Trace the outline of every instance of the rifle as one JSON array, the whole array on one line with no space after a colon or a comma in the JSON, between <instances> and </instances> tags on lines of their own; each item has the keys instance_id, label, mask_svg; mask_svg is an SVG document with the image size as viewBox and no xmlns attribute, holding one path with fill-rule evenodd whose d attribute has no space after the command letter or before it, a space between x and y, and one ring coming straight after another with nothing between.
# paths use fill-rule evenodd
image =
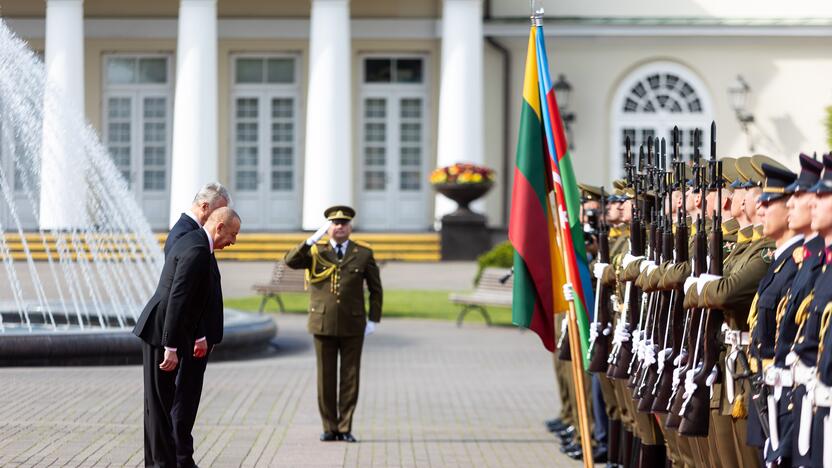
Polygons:
<instances>
[{"instance_id":1,"label":"rifle","mask_svg":"<svg viewBox=\"0 0 832 468\"><path fill-rule=\"evenodd\" d=\"M696 370L696 366L699 355L697 342L702 333L703 324L701 310L697 308L692 308L687 312L682 341L687 351L681 353L680 364L676 371L677 380L671 396L671 402L665 427L678 429L682 419L683 407L686 399L685 388L689 387ZM705 221L701 212L695 221L696 233L694 240L693 276L698 276L706 272L707 240L705 236ZM704 188L704 178L699 156L700 136L699 130L697 128L694 132L693 178L697 188L702 195ZM706 202L703 196L703 213L706 208ZM698 330L692 330L695 323L699 325Z\"/></svg>"},{"instance_id":2,"label":"rifle","mask_svg":"<svg viewBox=\"0 0 832 468\"><path fill-rule=\"evenodd\" d=\"M704 437L708 434L708 421L710 414L710 386L706 384L709 375L713 372L718 372L716 365L721 349L719 338L724 319L722 311L717 309L701 310L700 322L704 321L704 335L702 335L702 364L693 377L693 385L689 386L689 407L680 424L679 429L681 435ZM714 208L712 231L709 236L709 245L710 261L708 273L714 275L722 276L723 270L723 240L721 224L722 172L722 163L716 160L716 150L715 123L711 124L711 152L708 164L711 176L711 182L708 189L717 191L717 204Z\"/></svg>"},{"instance_id":3,"label":"rifle","mask_svg":"<svg viewBox=\"0 0 832 468\"><path fill-rule=\"evenodd\" d=\"M590 342L588 351L589 363L588 369L590 372L603 373L607 372L610 347L610 341L609 337L611 330L610 297L611 293L610 288L602 284L601 278L596 278L596 290L595 319L591 325L590 332ZM609 264L610 260L609 241L609 229L606 216L606 198L603 186L601 192L601 219L598 238L598 248L599 262Z\"/></svg>"},{"instance_id":4,"label":"rifle","mask_svg":"<svg viewBox=\"0 0 832 468\"><path fill-rule=\"evenodd\" d=\"M646 348L642 382L638 392L640 399L637 410L641 412L651 412L656 393L656 386L659 376L659 365L660 353L666 346L666 342L659 347L659 336L666 336L666 329L663 325L667 319L671 292L658 290L653 293L656 297L656 306L650 325L649 348ZM658 197L657 210L657 265L670 261L673 254L673 237L671 223L669 218L672 207L665 208L666 204L671 196L668 188L670 175L667 171L666 156L666 142L662 137L660 157L657 153L657 193Z\"/></svg>"},{"instance_id":5,"label":"rifle","mask_svg":"<svg viewBox=\"0 0 832 468\"><path fill-rule=\"evenodd\" d=\"M633 355L628 367L629 376L627 387L635 389L641 383L642 375L641 371L645 357L647 342L647 332L650 316L654 305L653 301L654 295L641 291L641 301L638 322L633 335ZM654 208L655 204L648 206L648 199L646 195L643 199L643 212L648 214L647 241L647 261L655 264L657 248L656 242L657 238L656 233L657 228ZM644 165L644 179L646 183L645 191L655 188L654 145L653 137L648 137L646 161ZM633 399L638 400L638 396L634 389ZM642 269L642 274L646 279L646 275ZM654 140L658 144L658 139Z\"/></svg>"},{"instance_id":6,"label":"rifle","mask_svg":"<svg viewBox=\"0 0 832 468\"><path fill-rule=\"evenodd\" d=\"M666 327L664 334L664 342L658 358L659 376L656 384L655 397L651 410L657 413L668 413L669 406L673 390L674 372L676 368L675 361L681 358L684 348L684 342L685 312L683 308L683 290L677 288L670 291ZM674 188L682 193L682 201L681 206L677 213L676 233L672 241L674 251L672 261L676 263L685 263L689 261L688 244L687 214L684 199L686 188L686 167L680 153L679 134L678 126L673 129L673 145L672 164L674 171Z\"/></svg>"},{"instance_id":7,"label":"rifle","mask_svg":"<svg viewBox=\"0 0 832 468\"><path fill-rule=\"evenodd\" d=\"M611 378L622 379L628 378L627 364L632 360L632 343L630 339L631 324L635 323L635 313L639 304L639 295L637 289L633 287L632 282L627 282L623 299L624 308L621 312L616 327L614 339L614 352L610 354L610 365L607 371L607 376ZM641 188L636 165L633 161L633 156L631 152L629 139L626 140L627 170L626 180L628 186L632 187L635 193L632 208L632 218L630 224L630 255L640 257L643 253L643 236L640 216L639 197ZM639 151L639 167L643 159L643 146Z\"/></svg>"}]
</instances>

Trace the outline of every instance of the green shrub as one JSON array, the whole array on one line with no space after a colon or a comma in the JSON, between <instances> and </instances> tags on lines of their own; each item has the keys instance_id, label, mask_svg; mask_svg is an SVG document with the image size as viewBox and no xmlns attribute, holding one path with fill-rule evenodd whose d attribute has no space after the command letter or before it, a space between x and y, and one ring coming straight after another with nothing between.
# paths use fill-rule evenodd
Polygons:
<instances>
[{"instance_id":1,"label":"green shrub","mask_svg":"<svg viewBox=\"0 0 832 468\"><path fill-rule=\"evenodd\" d=\"M485 268L490 267L509 268L513 266L513 261L514 249L508 240L497 245L489 251L479 256L477 260L478 264L478 270L474 280L474 284L477 285Z\"/></svg>"}]
</instances>

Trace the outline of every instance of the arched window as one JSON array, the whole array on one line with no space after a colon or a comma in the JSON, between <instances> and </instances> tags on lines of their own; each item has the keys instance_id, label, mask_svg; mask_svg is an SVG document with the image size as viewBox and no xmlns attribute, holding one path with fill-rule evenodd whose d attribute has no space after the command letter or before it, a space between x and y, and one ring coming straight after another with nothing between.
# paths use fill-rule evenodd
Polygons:
<instances>
[{"instance_id":1,"label":"arched window","mask_svg":"<svg viewBox=\"0 0 832 468\"><path fill-rule=\"evenodd\" d=\"M623 173L626 137L631 139L633 153L637 154L639 145L646 144L649 137L666 138L668 157L672 151L671 139L674 126L678 126L680 131L680 146L683 157L687 160L693 152L693 135L696 128L702 130L702 143L699 150L705 156L708 146L713 109L710 97L702 81L689 69L677 63L664 61L649 63L634 70L623 79L613 99L611 115L613 133L611 153L611 178L619 178Z\"/></svg>"}]
</instances>

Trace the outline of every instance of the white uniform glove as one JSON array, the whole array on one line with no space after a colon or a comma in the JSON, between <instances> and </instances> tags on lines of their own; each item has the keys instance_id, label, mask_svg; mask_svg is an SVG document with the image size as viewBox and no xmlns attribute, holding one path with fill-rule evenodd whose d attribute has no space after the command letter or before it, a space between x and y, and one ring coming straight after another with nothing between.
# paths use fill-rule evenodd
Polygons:
<instances>
[{"instance_id":1,"label":"white uniform glove","mask_svg":"<svg viewBox=\"0 0 832 468\"><path fill-rule=\"evenodd\" d=\"M606 263L596 262L593 268L593 273L595 278L598 279L602 278L603 274L607 267L610 265Z\"/></svg>"},{"instance_id":2,"label":"white uniform glove","mask_svg":"<svg viewBox=\"0 0 832 468\"><path fill-rule=\"evenodd\" d=\"M562 287L565 300L570 302L574 301L574 292L573 287L571 283L565 283Z\"/></svg>"},{"instance_id":3,"label":"white uniform glove","mask_svg":"<svg viewBox=\"0 0 832 468\"><path fill-rule=\"evenodd\" d=\"M701 274L697 281L697 285L698 293L701 294L704 289L705 285L711 282L718 280L722 278L722 276L710 274Z\"/></svg>"},{"instance_id":4,"label":"white uniform glove","mask_svg":"<svg viewBox=\"0 0 832 468\"><path fill-rule=\"evenodd\" d=\"M697 283L697 277L696 277L691 276L686 279L683 288L685 295L691 287Z\"/></svg>"},{"instance_id":5,"label":"white uniform glove","mask_svg":"<svg viewBox=\"0 0 832 468\"><path fill-rule=\"evenodd\" d=\"M318 242L327 232L331 224L331 221L328 221L311 236L307 239L305 243L310 246Z\"/></svg>"},{"instance_id":6,"label":"white uniform glove","mask_svg":"<svg viewBox=\"0 0 832 468\"><path fill-rule=\"evenodd\" d=\"M374 322L368 320L365 329L365 333L364 335L365 337L369 335L374 333L378 324L378 322Z\"/></svg>"},{"instance_id":7,"label":"white uniform glove","mask_svg":"<svg viewBox=\"0 0 832 468\"><path fill-rule=\"evenodd\" d=\"M646 257L640 256L632 256L631 254L627 253L623 259L622 264L622 266L626 268L628 265L634 261L640 261L644 259Z\"/></svg>"}]
</instances>

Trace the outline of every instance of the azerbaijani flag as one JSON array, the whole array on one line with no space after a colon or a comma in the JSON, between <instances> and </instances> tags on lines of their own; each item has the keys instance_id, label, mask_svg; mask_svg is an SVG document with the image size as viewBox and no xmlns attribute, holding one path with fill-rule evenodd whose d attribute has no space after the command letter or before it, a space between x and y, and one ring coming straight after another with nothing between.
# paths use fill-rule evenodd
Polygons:
<instances>
[{"instance_id":1,"label":"azerbaijani flag","mask_svg":"<svg viewBox=\"0 0 832 468\"><path fill-rule=\"evenodd\" d=\"M553 352L555 348L554 333L554 313L566 311L568 306L562 295L562 286L566 281L559 250L553 242L555 225L549 202L549 195L552 190L550 160L544 141L544 130L542 118L535 47L535 28L531 29L526 65L519 133L515 165L509 228L509 238L514 248L514 277L512 311L512 320L515 325L531 329L539 335L546 349Z\"/></svg>"},{"instance_id":2,"label":"azerbaijani flag","mask_svg":"<svg viewBox=\"0 0 832 468\"><path fill-rule=\"evenodd\" d=\"M584 366L588 366L589 323L590 319L587 305L595 302L585 248L585 242L580 217L580 193L572 165L562 121L557 104L555 93L552 87L542 26L532 26L537 30L536 43L540 94L545 97L541 103L547 145L553 160L551 166L556 198L560 213L567 219L561 219L566 264L575 295L574 302L576 312Z\"/></svg>"}]
</instances>

